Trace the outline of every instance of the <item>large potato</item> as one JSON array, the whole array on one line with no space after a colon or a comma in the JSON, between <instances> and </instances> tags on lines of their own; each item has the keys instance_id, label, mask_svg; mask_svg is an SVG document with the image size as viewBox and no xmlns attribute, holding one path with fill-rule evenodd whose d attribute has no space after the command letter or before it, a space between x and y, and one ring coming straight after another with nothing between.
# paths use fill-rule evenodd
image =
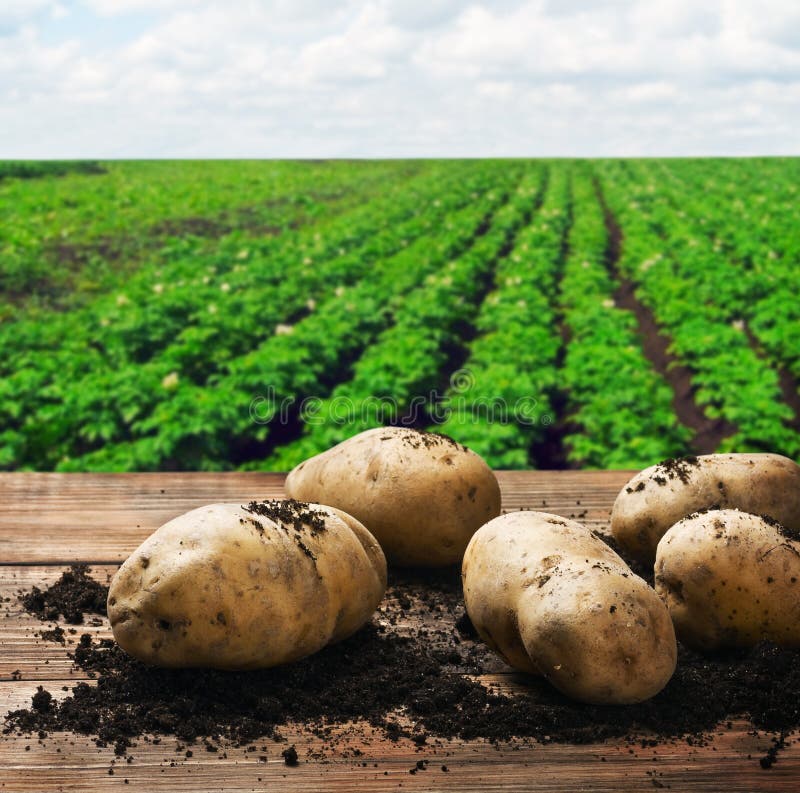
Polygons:
<instances>
[{"instance_id":1,"label":"large potato","mask_svg":"<svg viewBox=\"0 0 800 793\"><path fill-rule=\"evenodd\" d=\"M618 496L613 506L611 518L612 534L621 546L635 557L652 563L658 542L672 525L693 512L713 508L735 508L749 513L766 515L792 529L800 529L800 467L790 459L776 454L714 454L666 461L646 469L632 478Z\"/></svg>"},{"instance_id":2,"label":"large potato","mask_svg":"<svg viewBox=\"0 0 800 793\"><path fill-rule=\"evenodd\" d=\"M621 558L582 525L551 514L525 511L506 514L489 522L474 535L465 554L462 571L466 609L479 635L511 665L528 673L540 674L569 697L591 703L633 704L653 696L665 686L675 670L677 653L674 629L665 605L645 581L634 575Z\"/></svg>"},{"instance_id":3,"label":"large potato","mask_svg":"<svg viewBox=\"0 0 800 793\"><path fill-rule=\"evenodd\" d=\"M378 540L389 562L401 566L441 566L460 562L471 535L484 523L500 513L500 489L494 474L480 456L446 436L397 427L386 427L365 431L300 464L288 475L285 486L287 494L294 498L328 504L340 508L360 520Z\"/></svg>"},{"instance_id":4,"label":"large potato","mask_svg":"<svg viewBox=\"0 0 800 793\"><path fill-rule=\"evenodd\" d=\"M222 669L248 669L268 667L298 659L352 634L369 619L386 591L386 561L373 536L354 518L330 507L289 501L251 503L245 507L235 503L212 504L186 513L159 528L123 564L110 582L108 613L115 639L125 651L147 663L168 667L208 667Z\"/></svg>"},{"instance_id":5,"label":"large potato","mask_svg":"<svg viewBox=\"0 0 800 793\"><path fill-rule=\"evenodd\" d=\"M679 638L686 644L703 651L732 647L749 647L762 640L769 640L786 647L800 647L800 537L771 520L735 510L714 510L687 517L669 529L657 546L655 589L666 602Z\"/></svg>"}]
</instances>

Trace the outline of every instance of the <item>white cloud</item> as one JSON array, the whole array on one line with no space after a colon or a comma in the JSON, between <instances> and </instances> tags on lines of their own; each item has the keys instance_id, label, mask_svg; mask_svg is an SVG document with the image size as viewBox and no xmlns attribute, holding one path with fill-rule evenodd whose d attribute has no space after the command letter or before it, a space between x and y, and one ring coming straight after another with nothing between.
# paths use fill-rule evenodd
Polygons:
<instances>
[{"instance_id":1,"label":"white cloud","mask_svg":"<svg viewBox=\"0 0 800 793\"><path fill-rule=\"evenodd\" d=\"M652 82L635 83L614 91L613 96L618 100L623 102L627 101L633 103L660 103L673 100L679 97L680 93L674 84L666 81L656 81Z\"/></svg>"},{"instance_id":2,"label":"white cloud","mask_svg":"<svg viewBox=\"0 0 800 793\"><path fill-rule=\"evenodd\" d=\"M384 4L388 18L392 23L408 29L423 31L441 26L457 15L465 4L459 0L387 0Z\"/></svg>"},{"instance_id":3,"label":"white cloud","mask_svg":"<svg viewBox=\"0 0 800 793\"><path fill-rule=\"evenodd\" d=\"M24 26L28 26L47 16L55 17L63 12L63 7L52 0L4 0L0 5L0 38L12 36Z\"/></svg>"},{"instance_id":4,"label":"white cloud","mask_svg":"<svg viewBox=\"0 0 800 793\"><path fill-rule=\"evenodd\" d=\"M118 16L128 14L132 12L153 11L165 12L180 8L189 8L198 4L192 0L84 0L84 5L101 16Z\"/></svg>"},{"instance_id":5,"label":"white cloud","mask_svg":"<svg viewBox=\"0 0 800 793\"><path fill-rule=\"evenodd\" d=\"M477 83L476 87L478 94L499 99L510 99L514 94L514 85L511 81L483 80Z\"/></svg>"},{"instance_id":6,"label":"white cloud","mask_svg":"<svg viewBox=\"0 0 800 793\"><path fill-rule=\"evenodd\" d=\"M630 18L633 29L652 37L680 37L690 35L696 36L713 37L720 31L722 23L722 8L713 0L699 3L694 0L649 0L649 2L637 3L631 7Z\"/></svg>"},{"instance_id":7,"label":"white cloud","mask_svg":"<svg viewBox=\"0 0 800 793\"><path fill-rule=\"evenodd\" d=\"M1 157L82 156L327 156L700 154L789 152L797 149L795 131L800 121L800 4L778 0L558 0L501 0L466 3L453 0L351 0L341 3L306 0L83 0L81 7L42 0L8 0L0 10L0 126L4 131Z\"/></svg>"},{"instance_id":8,"label":"white cloud","mask_svg":"<svg viewBox=\"0 0 800 793\"><path fill-rule=\"evenodd\" d=\"M376 5L369 4L342 33L326 37L303 48L298 59L297 67L306 81L334 82L364 79L376 79L386 76L390 64L403 56L408 48L410 39L402 30L387 23L383 11Z\"/></svg>"}]
</instances>

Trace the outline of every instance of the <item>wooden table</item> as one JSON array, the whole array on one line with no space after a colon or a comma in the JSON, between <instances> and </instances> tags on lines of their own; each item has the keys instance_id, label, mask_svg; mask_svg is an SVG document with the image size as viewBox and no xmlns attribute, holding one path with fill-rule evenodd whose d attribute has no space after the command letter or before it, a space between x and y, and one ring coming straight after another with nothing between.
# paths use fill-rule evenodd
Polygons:
<instances>
[{"instance_id":1,"label":"wooden table","mask_svg":"<svg viewBox=\"0 0 800 793\"><path fill-rule=\"evenodd\" d=\"M365 727L354 741L363 756L330 756L325 762L309 760L294 769L285 766L277 752L271 752L265 763L241 750L229 749L227 757L197 751L189 760L175 753L176 741L165 738L158 746L139 741L131 765L117 760L113 776L108 773L114 757L111 749L99 749L90 738L68 734L0 738L0 791L190 790L195 791L400 791L620 791L666 789L677 791L800 791L800 750L792 743L769 771L762 770L756 760L770 747L770 735L749 735L747 723L736 721L731 729L721 728L711 745L699 747L678 741L634 751L623 741L587 746L559 745L492 746L484 742L451 741L423 755L411 741L390 742ZM186 510L215 501L241 501L282 496L283 475L251 473L209 474L14 474L0 474L0 712L29 705L38 684L64 697L61 687L85 678L71 666L63 646L37 640L33 634L44 626L18 608L16 591L53 582L68 562L90 561L96 576L105 577L157 526ZM499 472L505 509L533 508L578 518L595 529L606 530L612 499L630 476L624 471L599 472ZM304 758L320 742L298 725L283 730ZM421 756L430 759L430 770L413 775L407 772ZM107 625L85 629L100 636L110 635Z\"/></svg>"}]
</instances>

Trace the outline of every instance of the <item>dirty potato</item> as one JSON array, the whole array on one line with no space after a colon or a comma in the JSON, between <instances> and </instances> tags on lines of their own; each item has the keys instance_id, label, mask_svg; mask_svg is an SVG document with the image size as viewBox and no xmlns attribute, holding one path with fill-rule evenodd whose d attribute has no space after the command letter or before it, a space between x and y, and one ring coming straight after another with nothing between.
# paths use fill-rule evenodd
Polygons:
<instances>
[{"instance_id":1,"label":"dirty potato","mask_svg":"<svg viewBox=\"0 0 800 793\"><path fill-rule=\"evenodd\" d=\"M664 687L674 672L677 654L675 634L667 609L655 592L600 539L579 523L546 513L524 511L506 514L489 522L474 535L465 553L462 570L466 609L479 635L511 665L525 672L542 675L567 696L589 703L632 704L652 697Z\"/></svg>"},{"instance_id":2,"label":"dirty potato","mask_svg":"<svg viewBox=\"0 0 800 793\"><path fill-rule=\"evenodd\" d=\"M619 494L613 506L611 521L612 534L622 548L636 558L652 563L658 543L670 527L686 516L699 510L732 508L758 515L766 515L791 529L800 529L800 466L782 455L765 454L716 454L669 460L644 470L632 478Z\"/></svg>"},{"instance_id":3,"label":"dirty potato","mask_svg":"<svg viewBox=\"0 0 800 793\"><path fill-rule=\"evenodd\" d=\"M268 667L293 661L349 636L369 619L386 591L386 561L376 539L354 518L330 507L291 501L266 501L247 504L221 503L202 507L175 518L157 530L124 563L110 582L108 613L115 639L124 650L146 663L167 667L204 667L238 670Z\"/></svg>"},{"instance_id":4,"label":"dirty potato","mask_svg":"<svg viewBox=\"0 0 800 793\"><path fill-rule=\"evenodd\" d=\"M666 602L679 639L684 643L703 652L733 647L750 647L764 639L786 647L800 647L800 535L783 527L773 520L739 511L726 509L708 511L685 518L670 528L657 546L655 589Z\"/></svg>"},{"instance_id":5,"label":"dirty potato","mask_svg":"<svg viewBox=\"0 0 800 793\"><path fill-rule=\"evenodd\" d=\"M389 562L401 566L441 566L459 563L472 534L484 523L500 513L500 489L494 474L480 456L447 436L398 427L385 427L365 431L298 465L287 477L285 488L290 497L333 505L360 520L378 540Z\"/></svg>"}]
</instances>

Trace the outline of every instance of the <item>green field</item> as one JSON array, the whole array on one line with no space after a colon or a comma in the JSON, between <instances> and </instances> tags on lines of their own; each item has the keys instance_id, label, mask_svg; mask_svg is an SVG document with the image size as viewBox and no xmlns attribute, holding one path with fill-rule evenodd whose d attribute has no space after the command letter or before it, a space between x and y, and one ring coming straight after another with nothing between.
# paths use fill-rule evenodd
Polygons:
<instances>
[{"instance_id":1,"label":"green field","mask_svg":"<svg viewBox=\"0 0 800 793\"><path fill-rule=\"evenodd\" d=\"M800 159L695 160L307 161L0 163L0 470L282 470L370 425L403 422L453 435L501 468L638 468L675 454L716 451L773 451L800 458Z\"/></svg>"}]
</instances>

